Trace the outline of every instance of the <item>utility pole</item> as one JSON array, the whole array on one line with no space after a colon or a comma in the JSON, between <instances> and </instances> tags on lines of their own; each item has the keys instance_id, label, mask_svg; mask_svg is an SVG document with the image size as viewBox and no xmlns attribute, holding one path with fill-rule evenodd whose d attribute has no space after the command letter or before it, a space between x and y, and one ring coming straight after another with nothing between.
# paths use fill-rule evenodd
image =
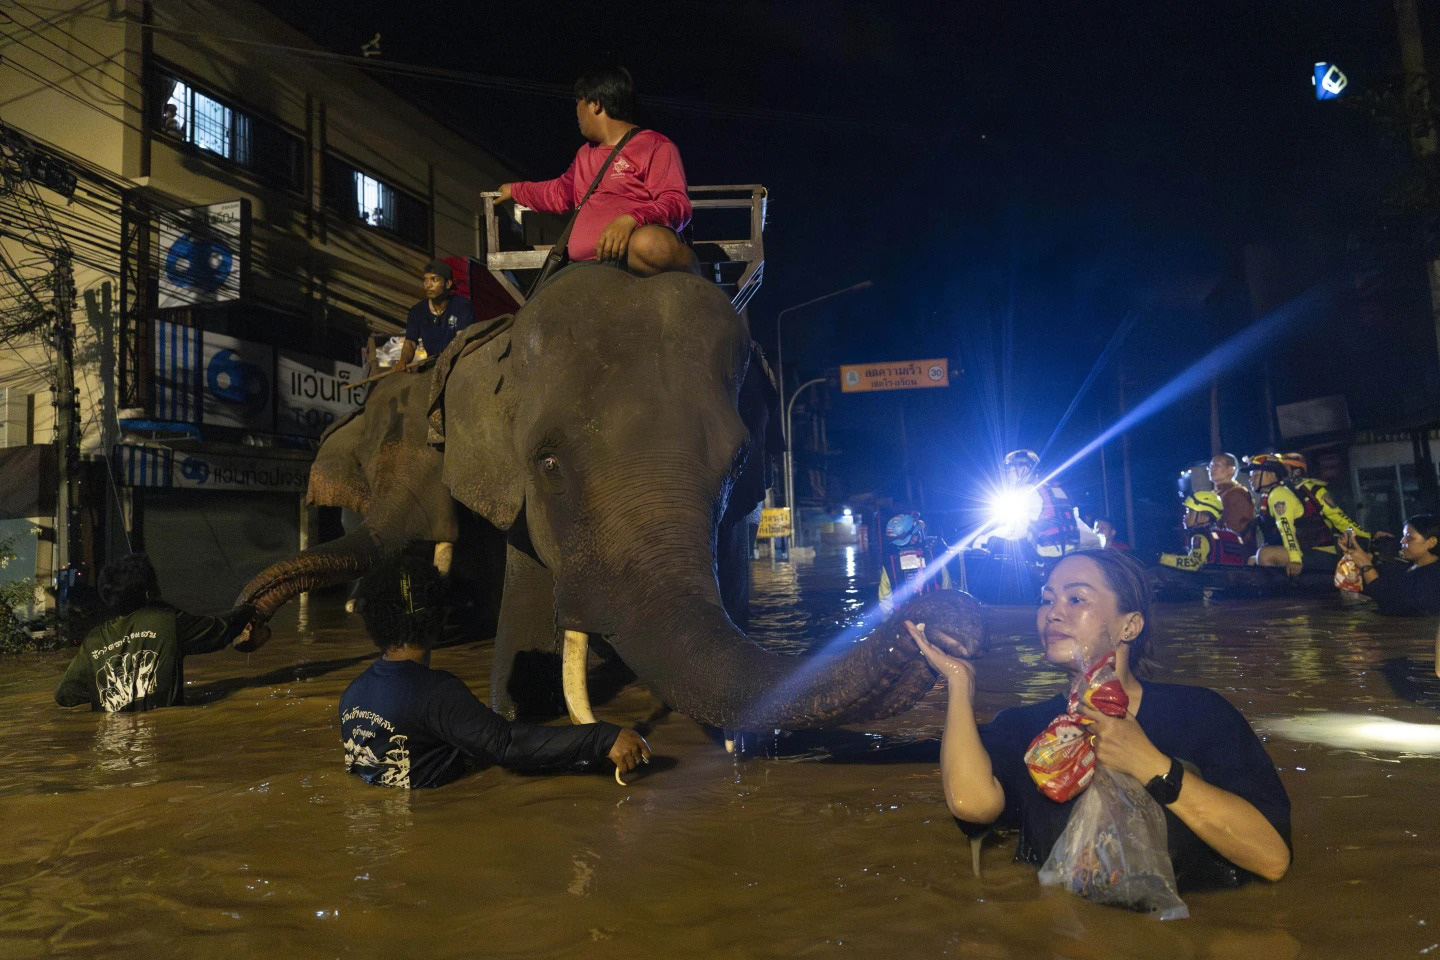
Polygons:
<instances>
[{"instance_id":1,"label":"utility pole","mask_svg":"<svg viewBox=\"0 0 1440 960\"><path fill-rule=\"evenodd\" d=\"M76 520L74 485L79 463L79 441L78 406L74 375L74 337L73 312L76 293L71 255L67 248L54 251L53 262L54 343L56 356L55 379L53 392L55 415L55 441L57 456L57 493L55 527L56 541L55 571L60 630L63 639L68 627L71 589L74 585L74 561L79 552L76 547L79 530Z\"/></svg>"},{"instance_id":2,"label":"utility pole","mask_svg":"<svg viewBox=\"0 0 1440 960\"><path fill-rule=\"evenodd\" d=\"M1433 118L1429 83L1426 71L1417 0L1394 0L1403 74L1403 99L1408 122L1411 147L1417 161L1423 165L1435 164L1437 151L1437 134ZM1427 265L1432 315L1436 336L1437 354L1440 354L1440 258L1432 256Z\"/></svg>"},{"instance_id":3,"label":"utility pole","mask_svg":"<svg viewBox=\"0 0 1440 960\"><path fill-rule=\"evenodd\" d=\"M1425 192L1429 200L1437 181L1437 134L1434 120L1429 82L1426 71L1417 0L1394 0L1403 74L1403 99L1412 150L1427 188ZM1417 471L1419 475L1419 500L1428 508L1433 507L1437 494L1437 479L1429 448L1428 430L1422 429L1415 437ZM1430 296L1431 317L1436 339L1437 357L1440 357L1440 255L1430 250L1426 270Z\"/></svg>"}]
</instances>

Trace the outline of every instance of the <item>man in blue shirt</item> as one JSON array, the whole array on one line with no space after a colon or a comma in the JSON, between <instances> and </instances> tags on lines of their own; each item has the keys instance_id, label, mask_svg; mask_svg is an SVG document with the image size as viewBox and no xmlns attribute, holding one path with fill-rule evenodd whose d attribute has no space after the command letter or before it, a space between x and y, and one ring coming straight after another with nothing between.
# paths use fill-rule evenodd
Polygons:
<instances>
[{"instance_id":1,"label":"man in blue shirt","mask_svg":"<svg viewBox=\"0 0 1440 960\"><path fill-rule=\"evenodd\" d=\"M339 710L346 769L371 784L409 788L442 786L472 769L498 764L513 769L552 770L608 761L623 773L651 760L649 746L637 732L604 722L569 726L546 726L507 721L481 702L456 675L429 667L431 647L441 635L446 613L445 580L425 561L407 560L371 573L362 586L365 627L383 654L343 692Z\"/></svg>"},{"instance_id":2,"label":"man in blue shirt","mask_svg":"<svg viewBox=\"0 0 1440 960\"><path fill-rule=\"evenodd\" d=\"M395 369L415 372L420 368L413 364L417 343L423 343L428 358L434 359L447 347L456 334L473 323L475 319L471 302L465 297L453 293L453 272L449 264L441 260L433 260L425 265L421 283L426 297L413 306L408 313L403 348Z\"/></svg>"}]
</instances>

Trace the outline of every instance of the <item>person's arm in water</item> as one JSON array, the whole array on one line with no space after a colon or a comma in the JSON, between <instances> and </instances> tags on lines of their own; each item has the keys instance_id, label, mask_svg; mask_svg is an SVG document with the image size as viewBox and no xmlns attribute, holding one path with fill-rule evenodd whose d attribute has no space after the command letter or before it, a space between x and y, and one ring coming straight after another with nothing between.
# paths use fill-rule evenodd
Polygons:
<instances>
[{"instance_id":1,"label":"person's arm in water","mask_svg":"<svg viewBox=\"0 0 1440 960\"><path fill-rule=\"evenodd\" d=\"M255 617L255 606L243 604L217 616L197 616L175 609L177 646L181 654L186 656L214 652L230 644Z\"/></svg>"},{"instance_id":2,"label":"person's arm in water","mask_svg":"<svg viewBox=\"0 0 1440 960\"><path fill-rule=\"evenodd\" d=\"M948 809L955 817L973 824L990 824L1000 817L1005 805L1004 789L994 775L990 758L981 740L974 712L974 666L969 660L948 656L926 640L924 623L917 625L907 620L905 627L927 661L946 680L948 692L947 710L941 744L941 778Z\"/></svg>"},{"instance_id":3,"label":"person's arm in water","mask_svg":"<svg viewBox=\"0 0 1440 960\"><path fill-rule=\"evenodd\" d=\"M83 648L78 651L66 671L54 695L57 704L67 707L92 704L95 694L93 673L87 651Z\"/></svg>"},{"instance_id":4,"label":"person's arm in water","mask_svg":"<svg viewBox=\"0 0 1440 960\"><path fill-rule=\"evenodd\" d=\"M1252 803L1237 795L1206 782L1198 773L1186 768L1178 798L1167 807L1209 847L1239 867L1273 882L1283 878L1291 863L1291 852L1279 832ZM1109 716L1081 702L1081 712L1095 722L1091 729L1098 762L1112 769L1129 774L1144 784L1169 772L1172 761L1154 746L1132 713L1120 718Z\"/></svg>"},{"instance_id":5,"label":"person's arm in water","mask_svg":"<svg viewBox=\"0 0 1440 960\"><path fill-rule=\"evenodd\" d=\"M438 737L459 747L479 762L521 769L561 769L583 761L611 760L623 774L649 760L651 754L647 743L636 732L603 722L569 726L544 726L506 720L477 699L461 680L452 677L438 687L426 706L426 723Z\"/></svg>"}]
</instances>

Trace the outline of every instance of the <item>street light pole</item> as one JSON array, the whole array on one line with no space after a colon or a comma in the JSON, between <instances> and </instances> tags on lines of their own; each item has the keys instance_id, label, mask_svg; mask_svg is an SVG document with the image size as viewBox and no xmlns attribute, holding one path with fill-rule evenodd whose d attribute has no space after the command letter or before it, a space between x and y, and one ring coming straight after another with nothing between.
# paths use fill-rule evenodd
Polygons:
<instances>
[{"instance_id":1,"label":"street light pole","mask_svg":"<svg viewBox=\"0 0 1440 960\"><path fill-rule=\"evenodd\" d=\"M786 308L777 315L777 383L782 410L785 402L783 348L783 329L782 325L785 315L796 310L839 296L868 289L873 286L873 281L867 279L842 289L836 290L816 298ZM789 434L787 425L784 438L788 446ZM792 506L787 499L786 506Z\"/></svg>"},{"instance_id":2,"label":"street light pole","mask_svg":"<svg viewBox=\"0 0 1440 960\"><path fill-rule=\"evenodd\" d=\"M839 296L868 289L873 286L873 281L866 279L852 285L786 308L777 315L776 325L777 351L776 360L777 384L782 413L782 434L785 445L785 507L790 510L793 541L793 533L798 521L798 515L793 502L793 487L790 481L793 462L791 450L790 429L784 381L783 338L783 319L787 313Z\"/></svg>"},{"instance_id":3,"label":"street light pole","mask_svg":"<svg viewBox=\"0 0 1440 960\"><path fill-rule=\"evenodd\" d=\"M793 482L793 455L789 444L787 443L784 461L784 477L786 504L791 508L791 538L792 542L798 539L795 534L798 529L798 512L792 506L794 501ZM784 427L786 436L790 436L791 420L794 402L803 391L812 386L826 382L826 378L820 377L808 381L797 388L785 408Z\"/></svg>"}]
</instances>

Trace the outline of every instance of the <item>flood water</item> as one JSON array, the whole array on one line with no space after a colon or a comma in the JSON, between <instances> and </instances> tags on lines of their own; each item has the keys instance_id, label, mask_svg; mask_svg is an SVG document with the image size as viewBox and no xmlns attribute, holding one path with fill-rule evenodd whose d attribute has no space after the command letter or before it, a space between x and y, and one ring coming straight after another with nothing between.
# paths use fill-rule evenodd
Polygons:
<instances>
[{"instance_id":1,"label":"flood water","mask_svg":"<svg viewBox=\"0 0 1440 960\"><path fill-rule=\"evenodd\" d=\"M371 655L357 625L330 600L283 612L267 648L249 657L228 651L187 661L188 695L202 705L114 717L55 708L50 696L69 657L59 653L6 658L0 685L0 823L0 957L458 957L735 958L812 956L1017 958L1368 957L1440 956L1440 817L1440 682L1433 677L1433 622L1379 619L1368 607L1310 598L1161 607L1161 678L1215 687L1261 728L1293 802L1295 865L1281 884L1186 896L1192 919L1164 924L1039 889L1033 868L1010 864L1013 840L985 848L983 880L971 875L969 848L945 810L937 773L942 690L906 715L862 728L760 740L736 758L689 718L664 712L646 691L633 685L596 710L609 721L644 724L661 763L623 789L607 775L521 776L494 768L438 790L409 793L367 786L343 772L335 704ZM756 636L773 646L801 648L854 621L871 597L843 550L797 565L756 562ZM1063 686L1063 676L1040 666L1029 609L996 609L993 649L980 664L980 712L1043 698ZM488 689L488 643L438 649L433 663Z\"/></svg>"}]
</instances>

